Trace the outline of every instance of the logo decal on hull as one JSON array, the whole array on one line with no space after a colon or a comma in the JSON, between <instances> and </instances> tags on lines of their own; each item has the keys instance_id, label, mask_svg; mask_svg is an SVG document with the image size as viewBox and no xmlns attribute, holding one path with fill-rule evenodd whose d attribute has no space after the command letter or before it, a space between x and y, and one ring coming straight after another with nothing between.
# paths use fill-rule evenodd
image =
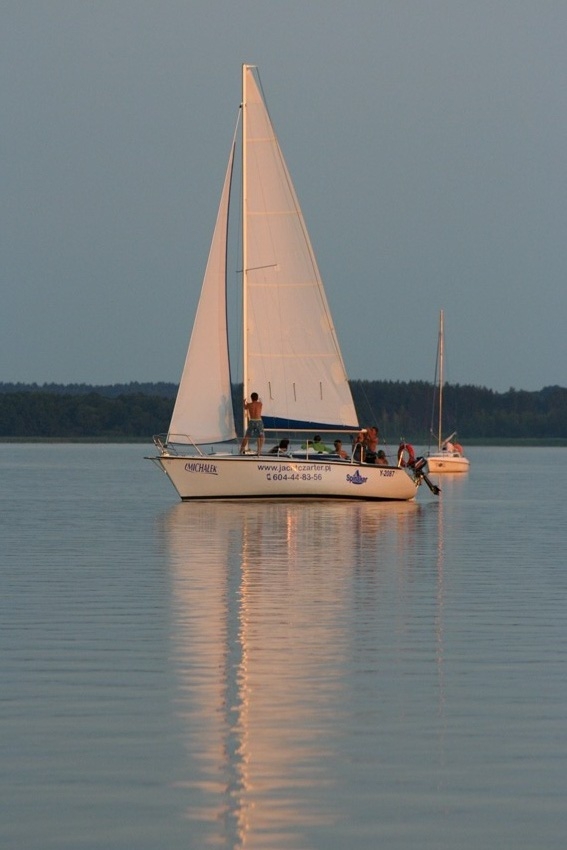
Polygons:
<instances>
[{"instance_id":1,"label":"logo decal on hull","mask_svg":"<svg viewBox=\"0 0 567 850\"><path fill-rule=\"evenodd\" d=\"M367 477L363 477L360 473L358 469L353 475L347 475L346 480L350 483L357 485L364 484L368 479Z\"/></svg>"},{"instance_id":2,"label":"logo decal on hull","mask_svg":"<svg viewBox=\"0 0 567 850\"><path fill-rule=\"evenodd\" d=\"M216 475L218 474L217 468L216 464L212 463L202 462L191 462L185 464L185 471L193 473L200 473Z\"/></svg>"}]
</instances>

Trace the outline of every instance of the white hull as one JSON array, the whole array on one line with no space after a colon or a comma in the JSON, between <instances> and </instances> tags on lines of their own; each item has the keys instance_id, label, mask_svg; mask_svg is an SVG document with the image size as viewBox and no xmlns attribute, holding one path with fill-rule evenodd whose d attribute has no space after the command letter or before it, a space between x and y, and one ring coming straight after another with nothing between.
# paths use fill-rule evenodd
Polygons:
<instances>
[{"instance_id":1,"label":"white hull","mask_svg":"<svg viewBox=\"0 0 567 850\"><path fill-rule=\"evenodd\" d=\"M469 460L461 455L448 452L441 452L427 456L427 462L429 473L433 474L446 473L465 473L469 471Z\"/></svg>"},{"instance_id":2,"label":"white hull","mask_svg":"<svg viewBox=\"0 0 567 850\"><path fill-rule=\"evenodd\" d=\"M418 484L404 468L357 464L329 459L297 459L292 457L246 456L228 455L182 456L165 453L151 459L166 473L182 500L206 499L259 498L308 498L325 499L330 498L368 500L408 501L415 497Z\"/></svg>"}]
</instances>

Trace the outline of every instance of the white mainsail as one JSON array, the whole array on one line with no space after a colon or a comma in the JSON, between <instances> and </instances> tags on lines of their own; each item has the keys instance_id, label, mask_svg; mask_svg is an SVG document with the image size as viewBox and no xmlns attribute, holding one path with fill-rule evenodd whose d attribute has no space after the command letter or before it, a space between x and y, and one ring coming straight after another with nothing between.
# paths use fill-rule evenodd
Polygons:
<instances>
[{"instance_id":1,"label":"white mainsail","mask_svg":"<svg viewBox=\"0 0 567 850\"><path fill-rule=\"evenodd\" d=\"M258 83L254 66L243 66L243 157L244 189L243 198L245 338L244 395L257 391L263 401L263 416L266 426L308 428L319 426L357 428L358 422L345 369L320 275L299 204Z\"/></svg>"},{"instance_id":2,"label":"white mainsail","mask_svg":"<svg viewBox=\"0 0 567 850\"><path fill-rule=\"evenodd\" d=\"M167 439L168 443L213 443L231 440L236 436L232 402L228 347L226 296L226 247L227 241L229 200L235 147L233 143L226 174L215 228L192 333Z\"/></svg>"}]
</instances>

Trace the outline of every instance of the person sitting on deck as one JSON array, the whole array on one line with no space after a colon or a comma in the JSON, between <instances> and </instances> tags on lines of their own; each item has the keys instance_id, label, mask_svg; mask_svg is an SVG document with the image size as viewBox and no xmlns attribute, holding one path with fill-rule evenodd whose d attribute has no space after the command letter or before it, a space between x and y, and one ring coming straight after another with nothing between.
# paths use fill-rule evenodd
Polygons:
<instances>
[{"instance_id":1,"label":"person sitting on deck","mask_svg":"<svg viewBox=\"0 0 567 850\"><path fill-rule=\"evenodd\" d=\"M320 435L315 435L313 441L308 440L302 444L302 449L319 453L328 453L329 451L328 447L322 443Z\"/></svg>"},{"instance_id":2,"label":"person sitting on deck","mask_svg":"<svg viewBox=\"0 0 567 850\"><path fill-rule=\"evenodd\" d=\"M269 454L287 454L289 449L289 439L281 439L279 444L274 446L269 450Z\"/></svg>"},{"instance_id":3,"label":"person sitting on deck","mask_svg":"<svg viewBox=\"0 0 567 850\"><path fill-rule=\"evenodd\" d=\"M312 445L312 449L319 453L328 453L329 451L328 447L323 443L319 435L315 435Z\"/></svg>"},{"instance_id":4,"label":"person sitting on deck","mask_svg":"<svg viewBox=\"0 0 567 850\"><path fill-rule=\"evenodd\" d=\"M342 442L339 438L334 441L334 448L335 452L340 458L344 459L348 459L348 453L344 450L342 446Z\"/></svg>"},{"instance_id":5,"label":"person sitting on deck","mask_svg":"<svg viewBox=\"0 0 567 850\"><path fill-rule=\"evenodd\" d=\"M366 451L364 460L368 463L376 463L378 441L379 439L378 430L376 426L370 426L366 431L364 442Z\"/></svg>"}]
</instances>

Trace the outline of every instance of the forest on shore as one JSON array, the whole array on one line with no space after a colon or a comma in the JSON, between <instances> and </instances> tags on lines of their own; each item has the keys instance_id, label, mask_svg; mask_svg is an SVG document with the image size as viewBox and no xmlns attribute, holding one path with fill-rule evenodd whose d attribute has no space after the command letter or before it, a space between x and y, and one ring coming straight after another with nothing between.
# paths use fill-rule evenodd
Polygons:
<instances>
[{"instance_id":1,"label":"forest on shore","mask_svg":"<svg viewBox=\"0 0 567 850\"><path fill-rule=\"evenodd\" d=\"M127 441L151 440L153 434L167 433L177 388L175 383L134 383L107 386L46 384L0 383L0 439L6 441L27 439ZM444 390L444 435L457 430L460 441L499 441L536 440L551 443L567 439L567 388L550 386L534 392L511 389L503 393L476 386L446 384ZM428 443L436 404L433 384L421 381L411 382L355 380L350 383L360 423L377 425L384 442L393 444L403 438L416 443ZM232 388L237 411L241 408L242 387L238 384Z\"/></svg>"}]
</instances>

